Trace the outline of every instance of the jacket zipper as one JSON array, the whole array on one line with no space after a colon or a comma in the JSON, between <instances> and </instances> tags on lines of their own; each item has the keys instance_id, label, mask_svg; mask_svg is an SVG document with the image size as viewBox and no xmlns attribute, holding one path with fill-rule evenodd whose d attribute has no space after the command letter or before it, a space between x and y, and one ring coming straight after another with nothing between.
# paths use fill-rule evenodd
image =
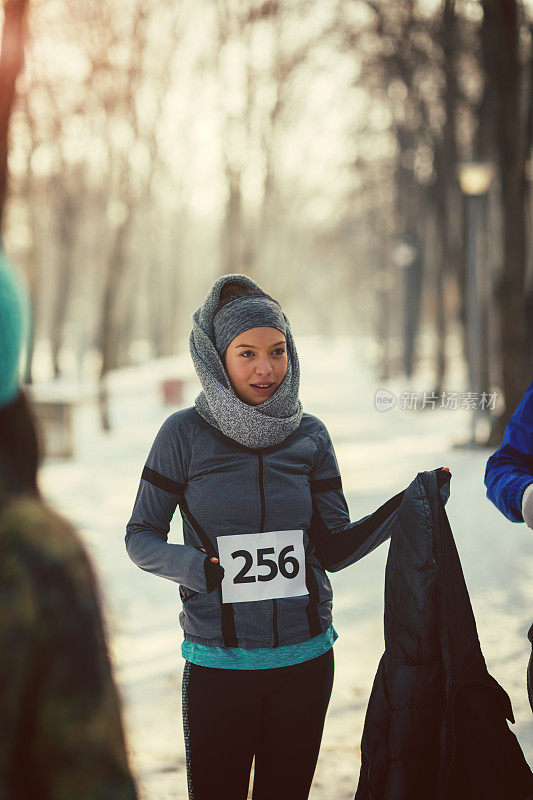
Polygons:
<instances>
[{"instance_id":1,"label":"jacket zipper","mask_svg":"<svg viewBox=\"0 0 533 800\"><path fill-rule=\"evenodd\" d=\"M260 526L260 532L264 532L265 512L265 500L263 482L263 464L262 455L258 452L259 468L259 478L260 500L261 507Z\"/></svg>"},{"instance_id":2,"label":"jacket zipper","mask_svg":"<svg viewBox=\"0 0 533 800\"><path fill-rule=\"evenodd\" d=\"M260 532L264 532L265 516L265 500L263 480L263 458L261 453L257 453L259 465L259 478L260 500L261 509L260 524ZM277 622L277 601L273 598L273 625L274 647L279 647L279 638Z\"/></svg>"}]
</instances>

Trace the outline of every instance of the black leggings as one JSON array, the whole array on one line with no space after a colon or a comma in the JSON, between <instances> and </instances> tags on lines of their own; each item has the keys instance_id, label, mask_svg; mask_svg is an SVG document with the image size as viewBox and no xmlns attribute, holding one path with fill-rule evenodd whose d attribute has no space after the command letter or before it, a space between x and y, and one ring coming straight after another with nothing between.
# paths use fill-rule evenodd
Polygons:
<instances>
[{"instance_id":1,"label":"black leggings","mask_svg":"<svg viewBox=\"0 0 533 800\"><path fill-rule=\"evenodd\" d=\"M271 669L245 670L220 669L195 665L187 661L184 668L182 689L183 699L183 723L186 751L189 800L246 800L252 762L255 754L253 800L306 800L309 794L320 746L326 713L332 690L334 670L333 648L315 659L296 665Z\"/></svg>"}]
</instances>

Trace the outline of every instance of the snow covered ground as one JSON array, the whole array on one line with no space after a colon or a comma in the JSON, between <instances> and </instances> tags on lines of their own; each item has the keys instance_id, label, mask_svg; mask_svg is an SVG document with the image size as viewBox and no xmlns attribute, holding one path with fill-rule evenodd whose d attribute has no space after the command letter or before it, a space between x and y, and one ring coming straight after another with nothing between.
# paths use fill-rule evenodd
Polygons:
<instances>
[{"instance_id":1,"label":"snow covered ground","mask_svg":"<svg viewBox=\"0 0 533 800\"><path fill-rule=\"evenodd\" d=\"M438 409L377 411L374 404L375 390L382 387L394 393L431 390L421 374L408 385L402 380L379 386L350 339L327 340L300 336L298 343L302 372L301 393L304 409L322 418L330 431L336 450L352 520L364 516L407 485L419 471L447 465L453 473L451 496L447 508L471 597L482 647L490 671L511 696L516 722L512 727L528 760L533 765L533 718L527 700L525 673L529 650L526 634L533 616L533 533L523 525L508 523L485 497L483 474L489 451L453 446L469 437L469 411ZM113 656L122 696L131 760L144 800L187 800L180 692L183 663L179 648L182 637L178 622L180 607L177 585L141 571L128 559L124 546L124 534L147 451L163 419L176 409L161 406L158 390L160 375L185 370L190 376L184 406L192 405L199 387L186 358L125 371L114 376L112 388L114 431L106 436L99 431L96 409L88 403L77 410L77 458L71 462L48 461L40 476L43 493L78 527L99 572L104 594ZM335 645L335 680L311 800L352 800L361 763L359 746L367 703L383 644L382 624L384 571L388 548L386 544L357 565L330 576L334 591L334 623L340 637ZM180 540L179 514L170 535L175 542ZM460 391L466 387L459 373L450 389Z\"/></svg>"}]
</instances>

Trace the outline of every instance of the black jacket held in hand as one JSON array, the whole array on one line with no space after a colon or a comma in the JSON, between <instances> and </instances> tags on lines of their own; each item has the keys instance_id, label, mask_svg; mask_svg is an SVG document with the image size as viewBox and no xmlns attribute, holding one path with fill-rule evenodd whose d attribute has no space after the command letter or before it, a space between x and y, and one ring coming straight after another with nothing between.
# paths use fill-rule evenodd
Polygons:
<instances>
[{"instance_id":1,"label":"black jacket held in hand","mask_svg":"<svg viewBox=\"0 0 533 800\"><path fill-rule=\"evenodd\" d=\"M450 474L441 470L420 473L404 492L390 546L385 579L385 651L379 664L367 710L361 746L362 764L355 800L533 800L533 776L520 747L506 720L515 721L508 695L487 670L480 646L471 604L444 504L449 495Z\"/></svg>"}]
</instances>

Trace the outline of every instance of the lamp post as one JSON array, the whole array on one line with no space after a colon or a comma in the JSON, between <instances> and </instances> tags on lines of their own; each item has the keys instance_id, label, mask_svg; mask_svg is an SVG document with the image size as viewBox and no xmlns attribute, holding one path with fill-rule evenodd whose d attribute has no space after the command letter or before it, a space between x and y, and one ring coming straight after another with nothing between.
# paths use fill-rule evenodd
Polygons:
<instances>
[{"instance_id":1,"label":"lamp post","mask_svg":"<svg viewBox=\"0 0 533 800\"><path fill-rule=\"evenodd\" d=\"M407 378L412 376L414 361L414 349L419 317L421 290L421 270L420 249L418 241L414 235L404 234L395 241L392 248L392 260L394 264L403 274L403 351L404 371Z\"/></svg>"},{"instance_id":2,"label":"lamp post","mask_svg":"<svg viewBox=\"0 0 533 800\"><path fill-rule=\"evenodd\" d=\"M466 262L466 296L465 300L466 322L466 344L470 391L479 396L484 387L482 366L483 352L483 324L486 312L486 296L484 276L480 263L481 245L480 240L485 212L485 200L494 175L494 169L491 163L486 161L472 161L459 164L458 175L461 190L465 199L465 240ZM472 416L471 443L476 445L476 431L479 414L479 409L475 403Z\"/></svg>"},{"instance_id":3,"label":"lamp post","mask_svg":"<svg viewBox=\"0 0 533 800\"><path fill-rule=\"evenodd\" d=\"M526 273L525 290L526 324L526 350L529 366L533 365L533 240L531 235L531 231L533 219L532 211L533 189L533 159L529 158L526 164L527 198L526 210L527 216L527 226L528 234L527 239L526 262L527 266Z\"/></svg>"}]
</instances>

